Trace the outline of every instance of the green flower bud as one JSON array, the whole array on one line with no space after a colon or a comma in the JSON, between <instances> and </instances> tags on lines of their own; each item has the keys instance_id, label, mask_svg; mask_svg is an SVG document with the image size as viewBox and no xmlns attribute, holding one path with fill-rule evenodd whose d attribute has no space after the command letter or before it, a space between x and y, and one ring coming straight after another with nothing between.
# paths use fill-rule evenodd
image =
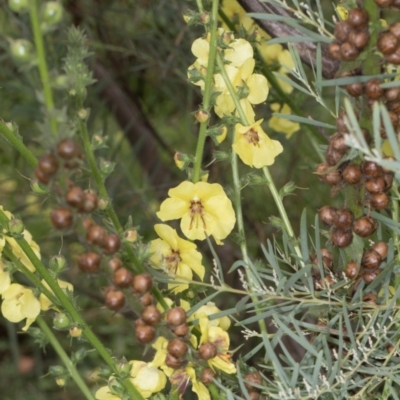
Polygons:
<instances>
[{"instance_id":1,"label":"green flower bud","mask_svg":"<svg viewBox=\"0 0 400 400\"><path fill-rule=\"evenodd\" d=\"M10 235L16 236L22 234L24 230L24 225L21 220L20 220L16 218L12 218L8 223L8 231L12 234Z\"/></svg>"},{"instance_id":2,"label":"green flower bud","mask_svg":"<svg viewBox=\"0 0 400 400\"><path fill-rule=\"evenodd\" d=\"M31 183L31 188L34 193L40 195L47 194L48 192L49 191L40 185L40 183L36 180L32 180Z\"/></svg>"},{"instance_id":3,"label":"green flower bud","mask_svg":"<svg viewBox=\"0 0 400 400\"><path fill-rule=\"evenodd\" d=\"M61 21L63 14L63 8L61 4L59 2L55 1L48 1L50 2L46 2L43 6L42 13L42 18L44 23L49 26L50 25L54 25Z\"/></svg>"},{"instance_id":4,"label":"green flower bud","mask_svg":"<svg viewBox=\"0 0 400 400\"><path fill-rule=\"evenodd\" d=\"M51 258L49 266L50 266L50 269L58 275L64 268L66 264L66 262L65 258L61 255L56 255Z\"/></svg>"},{"instance_id":5,"label":"green flower bud","mask_svg":"<svg viewBox=\"0 0 400 400\"><path fill-rule=\"evenodd\" d=\"M100 198L98 201L98 208L103 211L105 211L110 206L110 202L109 199L104 198Z\"/></svg>"},{"instance_id":6,"label":"green flower bud","mask_svg":"<svg viewBox=\"0 0 400 400\"><path fill-rule=\"evenodd\" d=\"M50 375L57 377L63 375L67 372L65 368L62 366L50 366L49 371Z\"/></svg>"},{"instance_id":7,"label":"green flower bud","mask_svg":"<svg viewBox=\"0 0 400 400\"><path fill-rule=\"evenodd\" d=\"M20 13L25 13L29 11L29 0L9 0L8 3L10 9L15 12Z\"/></svg>"},{"instance_id":8,"label":"green flower bud","mask_svg":"<svg viewBox=\"0 0 400 400\"><path fill-rule=\"evenodd\" d=\"M68 316L64 313L60 313L56 314L53 320L53 325L55 329L60 330L65 330L69 329L71 322L71 321Z\"/></svg>"},{"instance_id":9,"label":"green flower bud","mask_svg":"<svg viewBox=\"0 0 400 400\"><path fill-rule=\"evenodd\" d=\"M82 334L82 329L77 326L74 326L70 328L69 333L71 337L77 338L81 336Z\"/></svg>"},{"instance_id":10,"label":"green flower bud","mask_svg":"<svg viewBox=\"0 0 400 400\"><path fill-rule=\"evenodd\" d=\"M88 110L83 108L78 111L78 117L82 120L86 120L89 114Z\"/></svg>"},{"instance_id":11,"label":"green flower bud","mask_svg":"<svg viewBox=\"0 0 400 400\"><path fill-rule=\"evenodd\" d=\"M77 351L78 352L73 353L72 357L72 361L75 365L75 363L79 363L81 361L86 357L87 353L86 349L82 348Z\"/></svg>"},{"instance_id":12,"label":"green flower bud","mask_svg":"<svg viewBox=\"0 0 400 400\"><path fill-rule=\"evenodd\" d=\"M205 110L200 110L195 113L195 118L196 118L198 122L203 123L203 122L207 122L210 117L210 113Z\"/></svg>"},{"instance_id":13,"label":"green flower bud","mask_svg":"<svg viewBox=\"0 0 400 400\"><path fill-rule=\"evenodd\" d=\"M116 378L114 378L110 380L108 385L111 393L116 395L121 394L124 392L124 388L123 387L118 381Z\"/></svg>"},{"instance_id":14,"label":"green flower bud","mask_svg":"<svg viewBox=\"0 0 400 400\"><path fill-rule=\"evenodd\" d=\"M100 160L99 167L101 172L104 177L106 177L111 174L114 169L115 165L115 163L107 160L104 160L102 157Z\"/></svg>"},{"instance_id":15,"label":"green flower bud","mask_svg":"<svg viewBox=\"0 0 400 400\"><path fill-rule=\"evenodd\" d=\"M11 54L13 58L16 62L23 63L30 61L33 57L33 48L32 44L28 40L22 39L18 39L11 42L10 47Z\"/></svg>"},{"instance_id":16,"label":"green flower bud","mask_svg":"<svg viewBox=\"0 0 400 400\"><path fill-rule=\"evenodd\" d=\"M128 375L130 372L132 366L127 361L125 358L122 358L122 359L118 361L116 365L116 369L118 373L124 375Z\"/></svg>"}]
</instances>

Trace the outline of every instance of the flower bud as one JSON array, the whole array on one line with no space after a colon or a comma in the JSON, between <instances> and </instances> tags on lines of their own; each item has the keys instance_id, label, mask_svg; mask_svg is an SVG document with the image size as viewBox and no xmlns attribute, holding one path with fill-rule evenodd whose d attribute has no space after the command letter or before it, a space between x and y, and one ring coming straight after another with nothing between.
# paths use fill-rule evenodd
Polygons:
<instances>
[{"instance_id":1,"label":"flower bud","mask_svg":"<svg viewBox=\"0 0 400 400\"><path fill-rule=\"evenodd\" d=\"M61 21L63 14L63 8L61 4L57 1L50 1L45 3L44 4L42 10L42 20L43 20L45 24L49 26L54 25Z\"/></svg>"},{"instance_id":2,"label":"flower bud","mask_svg":"<svg viewBox=\"0 0 400 400\"><path fill-rule=\"evenodd\" d=\"M105 177L109 176L113 171L115 167L115 163L104 159L102 158L100 158L99 167L101 174Z\"/></svg>"},{"instance_id":3,"label":"flower bud","mask_svg":"<svg viewBox=\"0 0 400 400\"><path fill-rule=\"evenodd\" d=\"M338 209L334 215L333 224L336 228L344 230L349 230L352 228L352 224L354 220L354 215L351 210L345 209Z\"/></svg>"},{"instance_id":4,"label":"flower bud","mask_svg":"<svg viewBox=\"0 0 400 400\"><path fill-rule=\"evenodd\" d=\"M124 235L124 240L128 242L132 243L136 242L138 238L138 234L137 230L133 229L129 229L131 230L126 231Z\"/></svg>"},{"instance_id":5,"label":"flower bud","mask_svg":"<svg viewBox=\"0 0 400 400\"><path fill-rule=\"evenodd\" d=\"M79 118L84 121L85 120L86 120L89 114L88 110L83 108L77 111L79 112L77 113Z\"/></svg>"},{"instance_id":6,"label":"flower bud","mask_svg":"<svg viewBox=\"0 0 400 400\"><path fill-rule=\"evenodd\" d=\"M210 14L206 12L204 12L200 15L200 19L203 24L209 24L211 20Z\"/></svg>"},{"instance_id":7,"label":"flower bud","mask_svg":"<svg viewBox=\"0 0 400 400\"><path fill-rule=\"evenodd\" d=\"M43 184L48 183L48 179L47 182L42 182L39 178L37 182L36 180L31 181L31 188L34 193L40 195L47 194L48 192L48 190L42 187L38 182L45 183ZM36 167L35 174L38 169Z\"/></svg>"},{"instance_id":8,"label":"flower bud","mask_svg":"<svg viewBox=\"0 0 400 400\"><path fill-rule=\"evenodd\" d=\"M60 330L64 330L69 329L71 322L71 321L68 316L64 313L57 313L53 319L53 325L55 329Z\"/></svg>"},{"instance_id":9,"label":"flower bud","mask_svg":"<svg viewBox=\"0 0 400 400\"><path fill-rule=\"evenodd\" d=\"M29 12L29 0L8 0L8 5L10 9L14 12L19 13L24 13Z\"/></svg>"},{"instance_id":10,"label":"flower bud","mask_svg":"<svg viewBox=\"0 0 400 400\"><path fill-rule=\"evenodd\" d=\"M109 259L108 266L110 267L111 271L115 272L117 270L123 266L121 259L117 257L115 257L110 260Z\"/></svg>"},{"instance_id":11,"label":"flower bud","mask_svg":"<svg viewBox=\"0 0 400 400\"><path fill-rule=\"evenodd\" d=\"M176 335L182 337L187 335L189 331L189 328L187 324L185 323L182 324L176 327L173 327L172 330L175 334Z\"/></svg>"},{"instance_id":12,"label":"flower bud","mask_svg":"<svg viewBox=\"0 0 400 400\"><path fill-rule=\"evenodd\" d=\"M9 233L14 236L15 235L17 236L22 234L24 230L24 225L21 220L16 218L12 218L8 223L7 225Z\"/></svg>"},{"instance_id":13,"label":"flower bud","mask_svg":"<svg viewBox=\"0 0 400 400\"><path fill-rule=\"evenodd\" d=\"M65 257L60 254L57 255L52 257L50 260L49 266L52 271L57 275L61 273L65 267L66 263Z\"/></svg>"},{"instance_id":14,"label":"flower bud","mask_svg":"<svg viewBox=\"0 0 400 400\"><path fill-rule=\"evenodd\" d=\"M129 374L132 367L131 364L129 364L125 358L123 358L116 363L116 369L118 373L123 375L124 376Z\"/></svg>"},{"instance_id":15,"label":"flower bud","mask_svg":"<svg viewBox=\"0 0 400 400\"><path fill-rule=\"evenodd\" d=\"M76 338L81 336L82 334L82 329L76 326L72 327L71 327L69 331L70 336Z\"/></svg>"},{"instance_id":16,"label":"flower bud","mask_svg":"<svg viewBox=\"0 0 400 400\"><path fill-rule=\"evenodd\" d=\"M174 156L174 161L177 167L181 170L183 170L186 164L182 153L176 152Z\"/></svg>"},{"instance_id":17,"label":"flower bud","mask_svg":"<svg viewBox=\"0 0 400 400\"><path fill-rule=\"evenodd\" d=\"M23 39L16 39L18 40L13 40L10 45L10 48L11 54L14 60L18 63L24 63L28 62L32 60L33 54L33 48L32 43L27 40Z\"/></svg>"},{"instance_id":18,"label":"flower bud","mask_svg":"<svg viewBox=\"0 0 400 400\"><path fill-rule=\"evenodd\" d=\"M195 117L198 122L203 123L208 121L210 116L209 112L208 112L205 110L200 110L195 113Z\"/></svg>"}]
</instances>

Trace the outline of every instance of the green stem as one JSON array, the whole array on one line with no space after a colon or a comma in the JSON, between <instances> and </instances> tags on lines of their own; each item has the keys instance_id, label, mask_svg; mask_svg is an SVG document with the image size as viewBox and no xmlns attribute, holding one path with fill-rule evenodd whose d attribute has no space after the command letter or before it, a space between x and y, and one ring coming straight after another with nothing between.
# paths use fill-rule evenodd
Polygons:
<instances>
[{"instance_id":1,"label":"green stem","mask_svg":"<svg viewBox=\"0 0 400 400\"><path fill-rule=\"evenodd\" d=\"M103 178L97 165L95 157L92 149L86 124L83 120L79 122L79 127L85 151L93 176L98 188L100 196L106 199L109 199L108 193ZM141 263L141 262L134 252L129 243L123 243L124 248L134 265L136 270L133 272L143 273L145 270ZM112 222L117 232L121 233L123 230L122 226L114 209L110 201L110 203L107 209L108 216ZM169 308L160 291L155 286L152 290L153 295L165 310ZM82 104L81 106L78 108L82 108Z\"/></svg>"},{"instance_id":2,"label":"green stem","mask_svg":"<svg viewBox=\"0 0 400 400\"><path fill-rule=\"evenodd\" d=\"M117 371L115 363L108 351L94 333L89 327L74 306L47 269L36 255L24 238L16 239L16 240L22 250L34 266L36 270L45 281L60 303L65 311L70 315L72 319L81 329L86 338L92 345L103 359L109 366L116 375ZM134 400L143 400L143 398L128 378L120 381ZM0 209L0 223L5 227L9 220L3 211Z\"/></svg>"},{"instance_id":3,"label":"green stem","mask_svg":"<svg viewBox=\"0 0 400 400\"><path fill-rule=\"evenodd\" d=\"M39 326L44 334L47 338L54 349L58 355L73 379L87 400L95 400L95 398L90 390L75 367L55 336L42 317L36 317L36 321Z\"/></svg>"},{"instance_id":4,"label":"green stem","mask_svg":"<svg viewBox=\"0 0 400 400\"><path fill-rule=\"evenodd\" d=\"M218 391L217 387L213 384L211 384L208 386L208 390L210 391L213 400L220 400L221 398Z\"/></svg>"},{"instance_id":5,"label":"green stem","mask_svg":"<svg viewBox=\"0 0 400 400\"><path fill-rule=\"evenodd\" d=\"M10 130L4 122L0 120L0 134L2 134L6 140L8 140L20 154L32 167L36 167L38 162L36 158L26 146L25 146L20 137L17 136L14 132Z\"/></svg>"},{"instance_id":6,"label":"green stem","mask_svg":"<svg viewBox=\"0 0 400 400\"><path fill-rule=\"evenodd\" d=\"M204 91L202 110L209 112L212 90L212 83L214 71L216 51L217 51L217 43L216 36L217 38L218 10L219 0L213 0L211 17L210 38L210 45ZM207 134L208 120L207 121L200 123L200 127L196 150L195 159L193 170L193 175L192 179L195 184L200 178L200 174L205 142ZM201 0L197 1L200 13L203 9Z\"/></svg>"},{"instance_id":7,"label":"green stem","mask_svg":"<svg viewBox=\"0 0 400 400\"><path fill-rule=\"evenodd\" d=\"M29 0L30 8L30 16L32 28L36 50L38 65L39 72L43 88L44 94L44 98L46 107L50 115L50 122L51 130L54 136L57 136L58 132L57 121L53 115L54 108L54 104L52 91L51 87L46 59L44 44L43 39L38 13L37 0Z\"/></svg>"}]
</instances>

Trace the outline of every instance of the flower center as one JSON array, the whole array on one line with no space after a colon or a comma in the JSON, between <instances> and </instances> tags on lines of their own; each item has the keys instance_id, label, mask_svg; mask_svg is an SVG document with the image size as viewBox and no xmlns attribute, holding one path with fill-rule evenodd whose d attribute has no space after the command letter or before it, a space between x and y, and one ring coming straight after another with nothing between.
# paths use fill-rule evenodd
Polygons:
<instances>
[{"instance_id":1,"label":"flower center","mask_svg":"<svg viewBox=\"0 0 400 400\"><path fill-rule=\"evenodd\" d=\"M176 250L171 249L171 253L163 259L166 265L166 268L167 270L176 274L177 269L180 262L181 261L180 252L179 250L175 251Z\"/></svg>"},{"instance_id":2,"label":"flower center","mask_svg":"<svg viewBox=\"0 0 400 400\"><path fill-rule=\"evenodd\" d=\"M190 203L190 215L191 219L190 223L189 230L193 228L193 223L195 220L196 228L198 227L198 219L200 218L202 221L204 231L206 228L206 224L204 218L204 208L202 204L201 200L191 200Z\"/></svg>"},{"instance_id":3,"label":"flower center","mask_svg":"<svg viewBox=\"0 0 400 400\"><path fill-rule=\"evenodd\" d=\"M251 129L247 131L244 135L244 136L248 142L249 143L254 145L258 145L259 141L259 137L257 131L252 128Z\"/></svg>"}]
</instances>

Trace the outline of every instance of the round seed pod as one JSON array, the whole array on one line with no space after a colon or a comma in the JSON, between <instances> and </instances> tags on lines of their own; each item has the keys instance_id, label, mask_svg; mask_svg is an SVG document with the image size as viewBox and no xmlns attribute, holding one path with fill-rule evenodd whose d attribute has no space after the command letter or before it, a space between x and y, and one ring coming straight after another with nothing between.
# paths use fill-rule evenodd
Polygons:
<instances>
[{"instance_id":1,"label":"round seed pod","mask_svg":"<svg viewBox=\"0 0 400 400\"><path fill-rule=\"evenodd\" d=\"M335 25L334 32L335 38L341 43L345 42L348 38L352 29L350 25L345 21L340 21Z\"/></svg>"},{"instance_id":2,"label":"round seed pod","mask_svg":"<svg viewBox=\"0 0 400 400\"><path fill-rule=\"evenodd\" d=\"M318 212L320 220L325 224L329 226L331 226L333 225L334 215L337 209L333 207L329 206L323 206Z\"/></svg>"},{"instance_id":3,"label":"round seed pod","mask_svg":"<svg viewBox=\"0 0 400 400\"><path fill-rule=\"evenodd\" d=\"M334 166L339 163L339 162L343 156L343 153L335 150L330 146L329 146L325 154L325 158L328 165L330 166Z\"/></svg>"},{"instance_id":4,"label":"round seed pod","mask_svg":"<svg viewBox=\"0 0 400 400\"><path fill-rule=\"evenodd\" d=\"M371 235L375 232L378 227L378 223L377 222L374 218L367 216L362 216L354 221L353 224L353 230L357 235L365 238Z\"/></svg>"},{"instance_id":5,"label":"round seed pod","mask_svg":"<svg viewBox=\"0 0 400 400\"><path fill-rule=\"evenodd\" d=\"M252 372L250 373L249 373L244 376L245 386L248 390L254 391L255 390L259 390L258 388L253 385L256 385L261 386L263 382L261 375L257 372Z\"/></svg>"},{"instance_id":6,"label":"round seed pod","mask_svg":"<svg viewBox=\"0 0 400 400\"><path fill-rule=\"evenodd\" d=\"M331 43L330 43L328 47L328 51L330 55L333 59L341 60L341 47L339 43L335 42Z\"/></svg>"},{"instance_id":7,"label":"round seed pod","mask_svg":"<svg viewBox=\"0 0 400 400\"><path fill-rule=\"evenodd\" d=\"M210 368L206 368L204 369L203 369L200 375L200 380L205 386L209 385L213 383L213 379L216 377L216 373Z\"/></svg>"},{"instance_id":8,"label":"round seed pod","mask_svg":"<svg viewBox=\"0 0 400 400\"><path fill-rule=\"evenodd\" d=\"M89 252L82 254L78 259L78 265L80 269L84 272L93 273L98 271L100 267L100 262L101 260L99 254L98 254L94 252Z\"/></svg>"},{"instance_id":9,"label":"round seed pod","mask_svg":"<svg viewBox=\"0 0 400 400\"><path fill-rule=\"evenodd\" d=\"M400 47L397 47L397 48L393 53L389 54L386 55L386 60L387 62L395 65L399 65L400 63Z\"/></svg>"},{"instance_id":10,"label":"round seed pod","mask_svg":"<svg viewBox=\"0 0 400 400\"><path fill-rule=\"evenodd\" d=\"M346 153L350 147L345 144L345 139L344 134L337 132L330 138L330 142L329 147L330 147L334 150L342 154Z\"/></svg>"},{"instance_id":11,"label":"round seed pod","mask_svg":"<svg viewBox=\"0 0 400 400\"><path fill-rule=\"evenodd\" d=\"M183 358L186 354L188 350L188 346L185 342L178 338L175 338L168 342L167 350L170 354L177 358Z\"/></svg>"},{"instance_id":12,"label":"round seed pod","mask_svg":"<svg viewBox=\"0 0 400 400\"><path fill-rule=\"evenodd\" d=\"M387 7L392 6L394 1L392 0L374 0L377 5L382 8L386 8Z\"/></svg>"},{"instance_id":13,"label":"round seed pod","mask_svg":"<svg viewBox=\"0 0 400 400\"><path fill-rule=\"evenodd\" d=\"M83 202L79 205L79 210L85 213L90 213L94 211L97 208L98 204L98 198L97 194L93 191L86 191L88 192L84 192L84 197Z\"/></svg>"},{"instance_id":14,"label":"round seed pod","mask_svg":"<svg viewBox=\"0 0 400 400\"><path fill-rule=\"evenodd\" d=\"M139 326L146 326L147 324L140 318L139 318L135 320L134 323L135 329Z\"/></svg>"},{"instance_id":15,"label":"round seed pod","mask_svg":"<svg viewBox=\"0 0 400 400\"><path fill-rule=\"evenodd\" d=\"M343 110L342 109L336 121L336 126L338 133L342 133L343 134L348 133L348 129L345 122L346 112Z\"/></svg>"},{"instance_id":16,"label":"round seed pod","mask_svg":"<svg viewBox=\"0 0 400 400\"><path fill-rule=\"evenodd\" d=\"M121 259L117 257L115 257L108 261L108 265L111 271L115 272L116 271L123 266Z\"/></svg>"},{"instance_id":17,"label":"round seed pod","mask_svg":"<svg viewBox=\"0 0 400 400\"><path fill-rule=\"evenodd\" d=\"M385 97L388 102L394 102L400 100L400 87L396 87L392 88L389 88L385 90Z\"/></svg>"},{"instance_id":18,"label":"round seed pod","mask_svg":"<svg viewBox=\"0 0 400 400\"><path fill-rule=\"evenodd\" d=\"M340 51L341 59L347 61L353 61L357 59L359 55L359 50L352 44L348 42L343 42L340 47Z\"/></svg>"},{"instance_id":19,"label":"round seed pod","mask_svg":"<svg viewBox=\"0 0 400 400\"><path fill-rule=\"evenodd\" d=\"M173 356L172 354L168 353L167 353L166 357L165 362L167 366L173 369L177 369L181 367L183 363L183 360L180 359Z\"/></svg>"},{"instance_id":20,"label":"round seed pod","mask_svg":"<svg viewBox=\"0 0 400 400\"><path fill-rule=\"evenodd\" d=\"M398 114L400 113L400 101L394 101L396 102L391 102L387 103L387 106L388 110Z\"/></svg>"},{"instance_id":21,"label":"round seed pod","mask_svg":"<svg viewBox=\"0 0 400 400\"><path fill-rule=\"evenodd\" d=\"M364 161L362 165L362 168L365 175L370 178L376 177L382 175L383 173L382 167L375 163L376 162L368 161Z\"/></svg>"},{"instance_id":22,"label":"round seed pod","mask_svg":"<svg viewBox=\"0 0 400 400\"><path fill-rule=\"evenodd\" d=\"M345 85L345 88L348 94L353 97L358 97L363 95L365 90L365 85L361 82L356 82L354 83L353 83Z\"/></svg>"},{"instance_id":23,"label":"round seed pod","mask_svg":"<svg viewBox=\"0 0 400 400\"><path fill-rule=\"evenodd\" d=\"M340 248L343 248L348 246L352 243L353 237L353 235L351 231L345 231L338 229L334 229L331 234L331 240L333 244L334 245Z\"/></svg>"},{"instance_id":24,"label":"round seed pod","mask_svg":"<svg viewBox=\"0 0 400 400\"><path fill-rule=\"evenodd\" d=\"M85 230L88 230L93 224L94 226L94 221L90 218L86 218L82 221L82 225Z\"/></svg>"},{"instance_id":25,"label":"round seed pod","mask_svg":"<svg viewBox=\"0 0 400 400\"><path fill-rule=\"evenodd\" d=\"M353 279L358 275L359 267L354 261L352 261L348 263L345 270L345 274L349 279Z\"/></svg>"},{"instance_id":26,"label":"round seed pod","mask_svg":"<svg viewBox=\"0 0 400 400\"><path fill-rule=\"evenodd\" d=\"M398 40L395 35L389 31L390 32L385 32L380 35L377 44L379 51L386 55L387 55L391 54L395 52L398 46Z\"/></svg>"},{"instance_id":27,"label":"round seed pod","mask_svg":"<svg viewBox=\"0 0 400 400\"><path fill-rule=\"evenodd\" d=\"M175 307L168 310L166 317L167 323L171 326L176 327L186 323L186 312L183 308L179 307Z\"/></svg>"},{"instance_id":28,"label":"round seed pod","mask_svg":"<svg viewBox=\"0 0 400 400\"><path fill-rule=\"evenodd\" d=\"M392 124L395 129L399 126L399 115L392 111L389 111L389 116Z\"/></svg>"},{"instance_id":29,"label":"round seed pod","mask_svg":"<svg viewBox=\"0 0 400 400\"><path fill-rule=\"evenodd\" d=\"M396 348L395 347L393 344L389 343L386 345L386 349L388 353L394 352Z\"/></svg>"},{"instance_id":30,"label":"round seed pod","mask_svg":"<svg viewBox=\"0 0 400 400\"><path fill-rule=\"evenodd\" d=\"M178 336L182 337L187 335L189 331L189 328L187 324L185 323L183 324L173 328L172 331Z\"/></svg>"},{"instance_id":31,"label":"round seed pod","mask_svg":"<svg viewBox=\"0 0 400 400\"><path fill-rule=\"evenodd\" d=\"M57 152L60 157L66 160L70 160L71 159L79 156L80 155L80 151L79 146L75 143L73 139L69 138L67 138L60 141L57 146Z\"/></svg>"},{"instance_id":32,"label":"round seed pod","mask_svg":"<svg viewBox=\"0 0 400 400\"><path fill-rule=\"evenodd\" d=\"M249 398L251 400L258 400L262 397L261 396L260 392L256 391L250 391L248 392Z\"/></svg>"},{"instance_id":33,"label":"round seed pod","mask_svg":"<svg viewBox=\"0 0 400 400\"><path fill-rule=\"evenodd\" d=\"M359 50L363 49L368 43L370 38L370 35L367 29L365 29L361 31L351 31L349 35L348 41Z\"/></svg>"},{"instance_id":34,"label":"round seed pod","mask_svg":"<svg viewBox=\"0 0 400 400\"><path fill-rule=\"evenodd\" d=\"M105 303L106 307L110 309L115 311L120 310L123 306L125 302L125 296L123 292L121 291L113 290L109 290L105 295Z\"/></svg>"},{"instance_id":35,"label":"round seed pod","mask_svg":"<svg viewBox=\"0 0 400 400\"><path fill-rule=\"evenodd\" d=\"M38 161L38 168L40 168L44 173L48 175L52 175L57 172L58 168L58 161L56 157L52 154L45 154L40 157Z\"/></svg>"},{"instance_id":36,"label":"round seed pod","mask_svg":"<svg viewBox=\"0 0 400 400\"><path fill-rule=\"evenodd\" d=\"M365 268L369 269L373 269L378 268L382 261L380 254L376 251L372 249L368 249L370 250L365 251L362 257L361 263Z\"/></svg>"},{"instance_id":37,"label":"round seed pod","mask_svg":"<svg viewBox=\"0 0 400 400\"><path fill-rule=\"evenodd\" d=\"M389 25L389 31L398 39L400 39L400 22L395 22Z\"/></svg>"},{"instance_id":38,"label":"round seed pod","mask_svg":"<svg viewBox=\"0 0 400 400\"><path fill-rule=\"evenodd\" d=\"M145 307L151 305L153 302L153 296L148 292L139 298L140 303Z\"/></svg>"},{"instance_id":39,"label":"round seed pod","mask_svg":"<svg viewBox=\"0 0 400 400\"><path fill-rule=\"evenodd\" d=\"M48 184L50 180L50 176L48 175L41 169L37 166L35 169L35 175L37 179L40 183L47 184Z\"/></svg>"},{"instance_id":40,"label":"round seed pod","mask_svg":"<svg viewBox=\"0 0 400 400\"><path fill-rule=\"evenodd\" d=\"M141 314L142 319L146 324L154 326L155 325L159 322L161 318L161 314L159 310L153 305L148 305L150 306L145 307Z\"/></svg>"},{"instance_id":41,"label":"round seed pod","mask_svg":"<svg viewBox=\"0 0 400 400\"><path fill-rule=\"evenodd\" d=\"M130 286L132 282L133 278L133 274L128 270L127 269L122 267L116 270L113 275L113 283L118 286L122 288L125 288Z\"/></svg>"},{"instance_id":42,"label":"round seed pod","mask_svg":"<svg viewBox=\"0 0 400 400\"><path fill-rule=\"evenodd\" d=\"M147 325L140 325L135 328L135 335L138 342L141 343L145 344L149 343L153 341L155 337L155 330L153 326Z\"/></svg>"},{"instance_id":43,"label":"round seed pod","mask_svg":"<svg viewBox=\"0 0 400 400\"><path fill-rule=\"evenodd\" d=\"M325 176L328 172L330 168L327 163L320 163L316 168L315 172L318 176L318 179L321 181L325 182Z\"/></svg>"},{"instance_id":44,"label":"round seed pod","mask_svg":"<svg viewBox=\"0 0 400 400\"><path fill-rule=\"evenodd\" d=\"M76 208L80 208L84 200L85 196L85 195L82 189L78 186L74 186L67 192L66 196L66 200L69 205Z\"/></svg>"},{"instance_id":45,"label":"round seed pod","mask_svg":"<svg viewBox=\"0 0 400 400\"><path fill-rule=\"evenodd\" d=\"M200 346L198 351L199 353L199 357L204 360L208 360L213 358L216 357L217 353L217 349L215 345L213 343L207 342L209 343L204 343Z\"/></svg>"},{"instance_id":46,"label":"round seed pod","mask_svg":"<svg viewBox=\"0 0 400 400\"><path fill-rule=\"evenodd\" d=\"M132 283L133 291L138 294L142 294L142 295L151 290L152 286L152 279L150 275L146 273L144 273L134 276Z\"/></svg>"},{"instance_id":47,"label":"round seed pod","mask_svg":"<svg viewBox=\"0 0 400 400\"><path fill-rule=\"evenodd\" d=\"M89 244L92 244L101 246L104 242L107 235L106 230L102 227L98 225L92 225L88 230L87 232L86 239Z\"/></svg>"},{"instance_id":48,"label":"round seed pod","mask_svg":"<svg viewBox=\"0 0 400 400\"><path fill-rule=\"evenodd\" d=\"M389 197L384 191L383 193L379 193L371 194L369 200L372 207L377 210L381 210L387 208L389 204Z\"/></svg>"},{"instance_id":49,"label":"round seed pod","mask_svg":"<svg viewBox=\"0 0 400 400\"><path fill-rule=\"evenodd\" d=\"M51 212L50 216L52 224L56 229L63 229L67 228L71 226L73 222L73 215L71 211L67 208L62 207L54 210Z\"/></svg>"},{"instance_id":50,"label":"round seed pod","mask_svg":"<svg viewBox=\"0 0 400 400\"><path fill-rule=\"evenodd\" d=\"M376 301L377 297L375 294L371 293L368 293L363 296L363 300L364 302L369 304L376 305Z\"/></svg>"},{"instance_id":51,"label":"round seed pod","mask_svg":"<svg viewBox=\"0 0 400 400\"><path fill-rule=\"evenodd\" d=\"M354 215L351 210L345 209L338 209L334 215L333 225L337 228L343 230L350 230L352 226L354 219Z\"/></svg>"},{"instance_id":52,"label":"round seed pod","mask_svg":"<svg viewBox=\"0 0 400 400\"><path fill-rule=\"evenodd\" d=\"M384 96L384 89L382 89L380 85L382 83L380 79L373 79L369 81L368 81L365 86L365 92L366 96L370 99L377 100Z\"/></svg>"},{"instance_id":53,"label":"round seed pod","mask_svg":"<svg viewBox=\"0 0 400 400\"><path fill-rule=\"evenodd\" d=\"M376 251L381 257L382 261L383 260L387 257L388 251L388 247L387 243L383 242L384 241L381 241L374 243L371 248L372 249Z\"/></svg>"},{"instance_id":54,"label":"round seed pod","mask_svg":"<svg viewBox=\"0 0 400 400\"><path fill-rule=\"evenodd\" d=\"M104 251L104 253L109 255L115 253L120 249L121 243L119 236L116 234L110 234L105 237L105 238L102 244L102 247Z\"/></svg>"},{"instance_id":55,"label":"round seed pod","mask_svg":"<svg viewBox=\"0 0 400 400\"><path fill-rule=\"evenodd\" d=\"M347 22L352 28L359 29L367 27L369 21L369 17L368 13L365 9L355 8L351 10L350 10L348 14Z\"/></svg>"},{"instance_id":56,"label":"round seed pod","mask_svg":"<svg viewBox=\"0 0 400 400\"><path fill-rule=\"evenodd\" d=\"M380 273L381 271L378 269L374 269L376 270L365 270L362 275L364 280L367 284L372 283Z\"/></svg>"},{"instance_id":57,"label":"round seed pod","mask_svg":"<svg viewBox=\"0 0 400 400\"><path fill-rule=\"evenodd\" d=\"M340 183L342 179L341 174L339 170L334 170L325 175L325 182L330 185L335 185Z\"/></svg>"},{"instance_id":58,"label":"round seed pod","mask_svg":"<svg viewBox=\"0 0 400 400\"><path fill-rule=\"evenodd\" d=\"M334 259L332 254L329 250L325 248L321 248L321 255L323 266L324 267L330 270L332 270L333 266L333 263ZM318 258L316 254L315 254L313 262L316 265L318 265Z\"/></svg>"},{"instance_id":59,"label":"round seed pod","mask_svg":"<svg viewBox=\"0 0 400 400\"><path fill-rule=\"evenodd\" d=\"M349 164L342 172L342 174L343 180L350 184L357 184L361 181L362 177L362 171L360 166L355 164Z\"/></svg>"},{"instance_id":60,"label":"round seed pod","mask_svg":"<svg viewBox=\"0 0 400 400\"><path fill-rule=\"evenodd\" d=\"M365 183L365 187L368 192L374 194L383 192L385 189L385 181L383 176L378 176L376 177L367 179Z\"/></svg>"},{"instance_id":61,"label":"round seed pod","mask_svg":"<svg viewBox=\"0 0 400 400\"><path fill-rule=\"evenodd\" d=\"M385 182L385 191L387 191L391 188L393 183L394 175L393 173L384 173L383 177Z\"/></svg>"}]
</instances>

